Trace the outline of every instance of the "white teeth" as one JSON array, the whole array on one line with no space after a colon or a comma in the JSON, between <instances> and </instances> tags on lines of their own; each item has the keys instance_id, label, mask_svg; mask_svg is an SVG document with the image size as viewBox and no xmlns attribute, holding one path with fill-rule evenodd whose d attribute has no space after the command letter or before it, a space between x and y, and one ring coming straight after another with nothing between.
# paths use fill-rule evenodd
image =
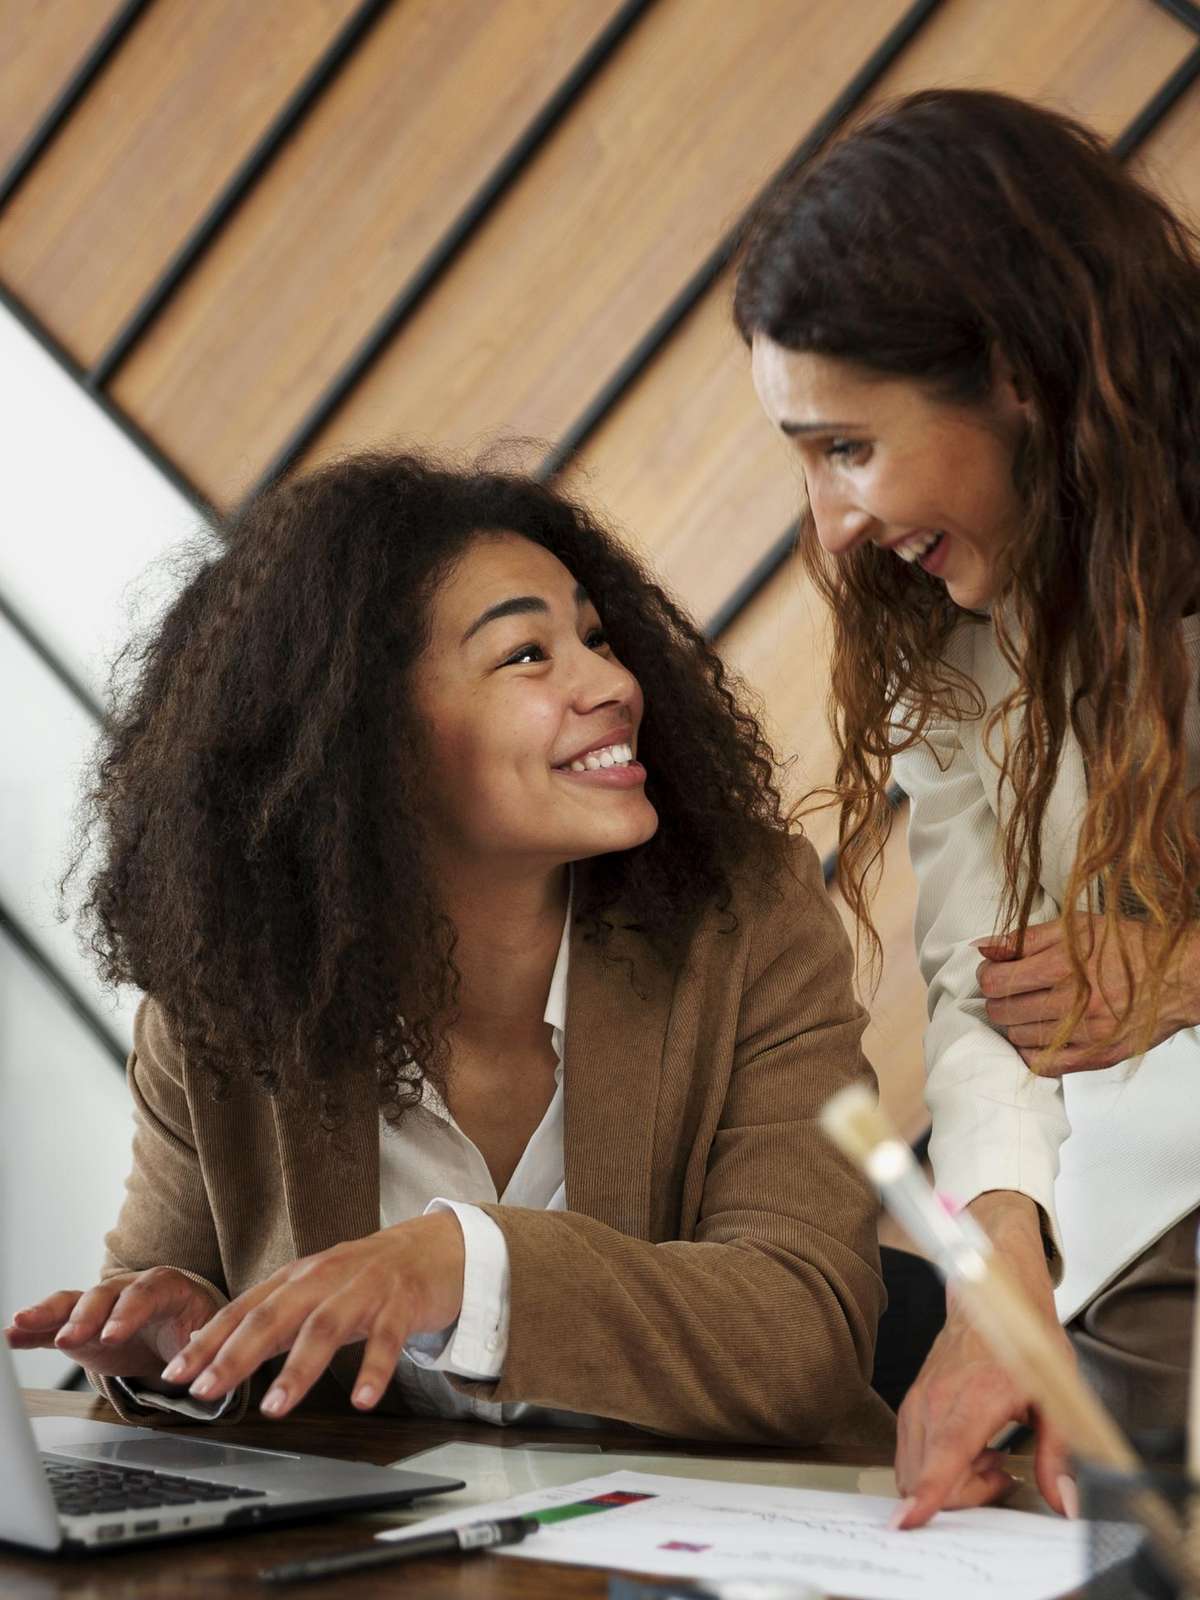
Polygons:
<instances>
[{"instance_id":1,"label":"white teeth","mask_svg":"<svg viewBox=\"0 0 1200 1600\"><path fill-rule=\"evenodd\" d=\"M573 772L595 771L615 766L629 765L634 759L632 747L628 744L615 744L591 752L569 763L569 770Z\"/></svg>"},{"instance_id":2,"label":"white teeth","mask_svg":"<svg viewBox=\"0 0 1200 1600\"><path fill-rule=\"evenodd\" d=\"M932 548L942 536L940 531L917 533L892 548L901 559L910 564L918 560Z\"/></svg>"}]
</instances>

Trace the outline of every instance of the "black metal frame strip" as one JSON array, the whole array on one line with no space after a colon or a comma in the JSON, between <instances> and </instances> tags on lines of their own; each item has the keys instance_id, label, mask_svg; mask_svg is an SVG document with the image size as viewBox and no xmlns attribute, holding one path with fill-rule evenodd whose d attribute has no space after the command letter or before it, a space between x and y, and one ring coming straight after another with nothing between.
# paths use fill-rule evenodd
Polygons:
<instances>
[{"instance_id":1,"label":"black metal frame strip","mask_svg":"<svg viewBox=\"0 0 1200 1600\"><path fill-rule=\"evenodd\" d=\"M30 965L36 969L66 1006L109 1056L120 1071L124 1074L128 1053L126 1046L90 1003L0 901L0 934L5 935Z\"/></svg>"},{"instance_id":2,"label":"black metal frame strip","mask_svg":"<svg viewBox=\"0 0 1200 1600\"><path fill-rule=\"evenodd\" d=\"M0 211L7 204L120 46L151 0L126 0L101 33L8 166L0 182Z\"/></svg>"},{"instance_id":3,"label":"black metal frame strip","mask_svg":"<svg viewBox=\"0 0 1200 1600\"><path fill-rule=\"evenodd\" d=\"M105 725L106 719L103 707L88 688L30 625L4 594L0 591L0 620L8 624L27 647L41 662L88 716L100 726Z\"/></svg>"},{"instance_id":4,"label":"black metal frame strip","mask_svg":"<svg viewBox=\"0 0 1200 1600\"><path fill-rule=\"evenodd\" d=\"M84 384L92 393L108 384L175 292L198 264L281 149L296 131L377 21L390 7L393 0L363 0L292 95L153 285L86 374Z\"/></svg>"},{"instance_id":5,"label":"black metal frame strip","mask_svg":"<svg viewBox=\"0 0 1200 1600\"><path fill-rule=\"evenodd\" d=\"M716 642L770 580L795 550L800 531L800 522L797 518L764 554L704 626L705 637L711 643Z\"/></svg>"},{"instance_id":6,"label":"black metal frame strip","mask_svg":"<svg viewBox=\"0 0 1200 1600\"><path fill-rule=\"evenodd\" d=\"M1200 36L1200 5L1194 0L1154 0L1158 6Z\"/></svg>"},{"instance_id":7,"label":"black metal frame strip","mask_svg":"<svg viewBox=\"0 0 1200 1600\"><path fill-rule=\"evenodd\" d=\"M190 503L211 524L219 523L219 516L213 504L186 475L123 410L102 391L87 391L84 370L78 362L29 309L0 283L0 304L84 390L90 398L150 462Z\"/></svg>"},{"instance_id":8,"label":"black metal frame strip","mask_svg":"<svg viewBox=\"0 0 1200 1600\"><path fill-rule=\"evenodd\" d=\"M1121 160L1128 160L1145 141L1192 84L1200 77L1200 45L1197 45L1163 84L1130 123L1113 142L1112 148Z\"/></svg>"},{"instance_id":9,"label":"black metal frame strip","mask_svg":"<svg viewBox=\"0 0 1200 1600\"><path fill-rule=\"evenodd\" d=\"M540 465L537 476L547 481L559 474L617 405L668 340L706 294L733 257L745 227L744 215L717 245L575 421L568 428ZM852 113L940 5L942 0L917 0L884 38L766 186L766 190L804 163ZM752 213L755 201L745 215Z\"/></svg>"},{"instance_id":10,"label":"black metal frame strip","mask_svg":"<svg viewBox=\"0 0 1200 1600\"><path fill-rule=\"evenodd\" d=\"M247 498L254 496L286 473L328 423L422 303L494 208L536 155L577 100L651 5L654 0L627 0L463 208L426 259L422 262L330 385L263 470Z\"/></svg>"}]
</instances>

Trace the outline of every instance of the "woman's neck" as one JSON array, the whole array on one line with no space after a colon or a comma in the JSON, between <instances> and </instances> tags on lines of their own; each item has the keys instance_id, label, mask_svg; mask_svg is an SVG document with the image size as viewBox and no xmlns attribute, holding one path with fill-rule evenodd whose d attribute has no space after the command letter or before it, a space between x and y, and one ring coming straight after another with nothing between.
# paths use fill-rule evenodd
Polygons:
<instances>
[{"instance_id":1,"label":"woman's neck","mask_svg":"<svg viewBox=\"0 0 1200 1600\"><path fill-rule=\"evenodd\" d=\"M458 878L441 875L439 899L459 934L454 960L461 978L454 1031L461 1037L517 1044L541 1038L545 1004L560 944L569 895L569 868L560 867L528 877L488 877L475 871Z\"/></svg>"}]
</instances>

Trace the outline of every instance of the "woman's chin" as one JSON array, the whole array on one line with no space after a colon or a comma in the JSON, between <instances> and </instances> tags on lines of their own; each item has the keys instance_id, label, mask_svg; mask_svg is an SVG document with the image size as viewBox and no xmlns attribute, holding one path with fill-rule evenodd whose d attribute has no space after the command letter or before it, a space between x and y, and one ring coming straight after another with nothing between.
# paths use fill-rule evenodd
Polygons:
<instances>
[{"instance_id":1,"label":"woman's chin","mask_svg":"<svg viewBox=\"0 0 1200 1600\"><path fill-rule=\"evenodd\" d=\"M590 837L579 841L580 848L572 857L576 860L583 860L603 855L619 853L634 849L648 842L657 832L659 820L654 808L643 798L637 815L619 823L615 820L602 829L598 828Z\"/></svg>"}]
</instances>

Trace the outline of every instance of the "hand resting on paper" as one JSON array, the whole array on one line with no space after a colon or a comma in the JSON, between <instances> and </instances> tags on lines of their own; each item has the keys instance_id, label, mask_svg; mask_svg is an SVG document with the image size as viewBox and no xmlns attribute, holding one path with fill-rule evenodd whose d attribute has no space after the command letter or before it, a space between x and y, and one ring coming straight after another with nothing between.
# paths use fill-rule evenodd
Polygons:
<instances>
[{"instance_id":1,"label":"hand resting on paper","mask_svg":"<svg viewBox=\"0 0 1200 1600\"><path fill-rule=\"evenodd\" d=\"M1029 1067L1040 1075L1053 1076L1114 1066L1134 1053L1136 1043L1128 1026L1118 1021L1146 970L1142 925L1131 920L1124 925L1131 971L1127 974L1115 940L1101 946L1102 917L1078 913L1073 919L1085 954L1090 991L1087 1008L1068 1041L1056 1052L1045 1049L1075 1004L1075 986L1067 946L1067 918L1028 927L1020 956L1014 941L1004 938L977 940L976 945L984 959L978 970L978 983L986 1000L989 1022L1003 1031ZM1200 1022L1200 935L1192 934L1182 939L1168 976L1151 1044L1158 1044L1177 1031Z\"/></svg>"},{"instance_id":2,"label":"hand resting on paper","mask_svg":"<svg viewBox=\"0 0 1200 1600\"><path fill-rule=\"evenodd\" d=\"M55 1348L97 1374L156 1384L164 1364L172 1360L193 1333L210 1320L217 1304L208 1290L184 1274L169 1267L157 1267L140 1272L117 1274L86 1291L62 1290L16 1313L5 1334L13 1350Z\"/></svg>"},{"instance_id":3,"label":"hand resting on paper","mask_svg":"<svg viewBox=\"0 0 1200 1600\"><path fill-rule=\"evenodd\" d=\"M895 1525L905 1528L922 1526L940 1509L978 1506L1000 1499L1016 1482L1004 1468L1004 1452L988 1448L988 1441L1011 1422L1030 1422L1036 1429L1035 1468L1039 1490L1054 1510L1071 1515L1074 1509L1074 1487L1065 1443L1031 1407L1031 1403L971 1324L961 1306L952 1305L946 1323L898 1414L897 1489L905 1501ZM983 1195L969 1208L992 1237L997 1253L1043 1316L1047 1338L1071 1345L1056 1316L1035 1203L1021 1195L997 1192Z\"/></svg>"},{"instance_id":4,"label":"hand resting on paper","mask_svg":"<svg viewBox=\"0 0 1200 1600\"><path fill-rule=\"evenodd\" d=\"M415 1334L441 1331L456 1321L461 1309L465 1250L461 1226L452 1212L434 1212L288 1264L212 1316L161 1374L165 1382L188 1385L194 1398L215 1402L252 1375L263 1362L289 1351L286 1362L261 1403L267 1416L283 1416L303 1398L341 1347L364 1340L366 1345L352 1395L354 1405L370 1411L385 1391L406 1341Z\"/></svg>"}]
</instances>

